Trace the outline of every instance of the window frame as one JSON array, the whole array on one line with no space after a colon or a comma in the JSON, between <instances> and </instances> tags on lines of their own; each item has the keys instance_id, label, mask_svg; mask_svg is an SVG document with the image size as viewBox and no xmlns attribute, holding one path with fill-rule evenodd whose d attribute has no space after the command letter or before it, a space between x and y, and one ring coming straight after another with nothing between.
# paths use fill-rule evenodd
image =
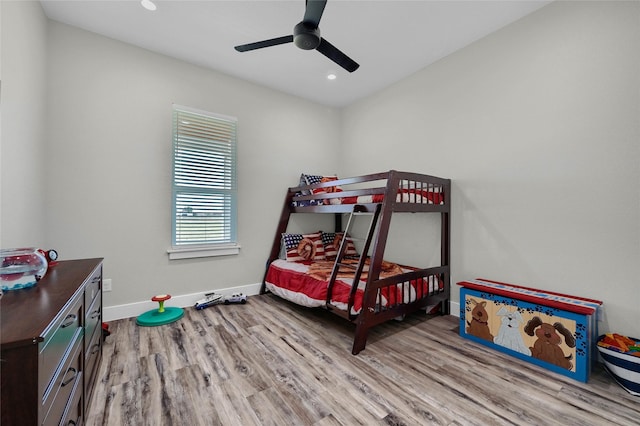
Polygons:
<instances>
[{"instance_id":1,"label":"window frame","mask_svg":"<svg viewBox=\"0 0 640 426\"><path fill-rule=\"evenodd\" d=\"M240 245L237 239L237 150L237 118L180 105L172 104L172 162L171 185L171 247L167 250L170 260L203 257L234 255L239 253ZM178 123L181 114L194 117L198 116L207 120L212 120L212 127L228 125L232 138L230 142L231 150L227 158L231 160L231 170L225 170L224 180L229 180L231 188L203 188L195 183L192 187L176 184L177 156L180 125ZM223 211L229 222L229 228L225 228L225 233L229 237L219 242L214 241L201 243L177 243L178 201L179 194L190 191L194 193L200 193L206 195L225 195L225 198L229 197L230 201L223 204Z\"/></svg>"}]
</instances>

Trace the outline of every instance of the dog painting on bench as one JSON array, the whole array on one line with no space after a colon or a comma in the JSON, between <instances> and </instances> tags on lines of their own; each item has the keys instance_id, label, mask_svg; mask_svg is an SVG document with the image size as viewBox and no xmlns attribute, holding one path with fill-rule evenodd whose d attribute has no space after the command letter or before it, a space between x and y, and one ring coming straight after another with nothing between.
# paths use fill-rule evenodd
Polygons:
<instances>
[{"instance_id":1,"label":"dog painting on bench","mask_svg":"<svg viewBox=\"0 0 640 426\"><path fill-rule=\"evenodd\" d=\"M525 355L531 356L531 351L524 342L520 327L525 322L519 310L509 311L506 307L502 306L495 315L500 317L501 324L497 335L493 340L494 343Z\"/></svg>"},{"instance_id":2,"label":"dog painting on bench","mask_svg":"<svg viewBox=\"0 0 640 426\"><path fill-rule=\"evenodd\" d=\"M468 327L466 329L467 334L493 342L494 336L491 334L488 323L489 320L487 312L485 308L487 301L483 301L479 302L473 299L469 299L473 306L472 311L472 320L467 322Z\"/></svg>"},{"instance_id":3,"label":"dog painting on bench","mask_svg":"<svg viewBox=\"0 0 640 426\"><path fill-rule=\"evenodd\" d=\"M577 345L574 337L571 332L560 323L556 321L553 325L542 321L539 316L534 316L525 326L524 331L530 336L537 336L533 346L529 348L532 356L538 359L569 370L573 368L571 360L573 355L566 356L560 346L562 343L562 335L567 346L573 348Z\"/></svg>"}]
</instances>

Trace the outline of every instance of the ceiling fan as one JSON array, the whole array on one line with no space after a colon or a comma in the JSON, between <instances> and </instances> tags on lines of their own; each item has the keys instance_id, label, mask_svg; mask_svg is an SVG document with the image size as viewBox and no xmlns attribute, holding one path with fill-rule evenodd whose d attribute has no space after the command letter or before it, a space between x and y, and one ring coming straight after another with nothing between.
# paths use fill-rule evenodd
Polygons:
<instances>
[{"instance_id":1,"label":"ceiling fan","mask_svg":"<svg viewBox=\"0 0 640 426\"><path fill-rule=\"evenodd\" d=\"M359 68L359 64L354 61L330 43L320 35L319 23L328 0L306 0L306 8L303 20L294 27L293 34L285 36L242 45L234 47L237 51L242 52L293 42L298 47L304 50L310 50L315 49L348 71L352 72Z\"/></svg>"}]
</instances>

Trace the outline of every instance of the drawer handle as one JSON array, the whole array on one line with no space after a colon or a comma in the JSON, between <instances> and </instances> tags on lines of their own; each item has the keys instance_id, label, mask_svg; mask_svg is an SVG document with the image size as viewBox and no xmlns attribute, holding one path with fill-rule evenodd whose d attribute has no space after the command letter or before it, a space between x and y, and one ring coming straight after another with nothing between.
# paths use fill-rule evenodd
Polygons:
<instances>
[{"instance_id":1,"label":"drawer handle","mask_svg":"<svg viewBox=\"0 0 640 426\"><path fill-rule=\"evenodd\" d=\"M67 385L75 380L77 374L77 370L75 368L71 367L70 367L65 374L65 375L69 373L69 372L73 373L72 377L71 377L65 381L62 382L61 387L63 387Z\"/></svg>"},{"instance_id":2,"label":"drawer handle","mask_svg":"<svg viewBox=\"0 0 640 426\"><path fill-rule=\"evenodd\" d=\"M61 328L65 328L72 325L76 321L77 317L77 315L73 314L69 314L66 318L65 316L65 321L61 326Z\"/></svg>"},{"instance_id":3,"label":"drawer handle","mask_svg":"<svg viewBox=\"0 0 640 426\"><path fill-rule=\"evenodd\" d=\"M99 344L94 344L93 348L90 354L92 355L98 352L99 352L100 348L100 344L98 343Z\"/></svg>"},{"instance_id":4,"label":"drawer handle","mask_svg":"<svg viewBox=\"0 0 640 426\"><path fill-rule=\"evenodd\" d=\"M99 318L100 316L100 311L99 309L94 311L93 311L90 316L91 319Z\"/></svg>"}]
</instances>

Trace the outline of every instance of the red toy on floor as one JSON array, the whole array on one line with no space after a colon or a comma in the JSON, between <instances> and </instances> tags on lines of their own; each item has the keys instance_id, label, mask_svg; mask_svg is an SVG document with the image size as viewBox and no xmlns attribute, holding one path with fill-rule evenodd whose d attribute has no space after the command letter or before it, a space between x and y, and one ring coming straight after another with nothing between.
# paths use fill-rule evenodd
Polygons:
<instances>
[{"instance_id":1,"label":"red toy on floor","mask_svg":"<svg viewBox=\"0 0 640 426\"><path fill-rule=\"evenodd\" d=\"M109 330L109 324L104 322L102 324L102 331L103 341L107 340L106 339L111 333Z\"/></svg>"}]
</instances>

